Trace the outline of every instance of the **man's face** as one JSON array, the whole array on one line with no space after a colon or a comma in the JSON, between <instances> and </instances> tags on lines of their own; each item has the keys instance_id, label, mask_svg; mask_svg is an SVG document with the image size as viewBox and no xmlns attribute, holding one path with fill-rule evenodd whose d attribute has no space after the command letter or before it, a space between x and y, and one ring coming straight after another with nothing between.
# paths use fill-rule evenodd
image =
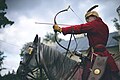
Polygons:
<instances>
[{"instance_id":1,"label":"man's face","mask_svg":"<svg viewBox=\"0 0 120 80\"><path fill-rule=\"evenodd\" d=\"M96 19L96 17L94 16L90 16L89 18L88 16L87 22L90 22Z\"/></svg>"}]
</instances>

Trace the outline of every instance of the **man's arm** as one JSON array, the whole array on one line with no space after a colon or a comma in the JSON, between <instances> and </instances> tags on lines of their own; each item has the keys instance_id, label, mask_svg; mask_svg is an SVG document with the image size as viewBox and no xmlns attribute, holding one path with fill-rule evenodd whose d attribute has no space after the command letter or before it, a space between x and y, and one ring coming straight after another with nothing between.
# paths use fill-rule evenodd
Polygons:
<instances>
[{"instance_id":1,"label":"man's arm","mask_svg":"<svg viewBox=\"0 0 120 80\"><path fill-rule=\"evenodd\" d=\"M92 23L85 23L87 24L74 25L75 26L64 27L62 28L62 32L64 35L69 34L75 34L88 33L92 31L93 27L91 24Z\"/></svg>"}]
</instances>

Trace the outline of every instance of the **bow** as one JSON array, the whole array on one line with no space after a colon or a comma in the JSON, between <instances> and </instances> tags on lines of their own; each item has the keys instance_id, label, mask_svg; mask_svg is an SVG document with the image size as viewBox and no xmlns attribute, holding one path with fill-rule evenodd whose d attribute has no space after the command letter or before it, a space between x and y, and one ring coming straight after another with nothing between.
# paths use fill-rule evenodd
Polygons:
<instances>
[{"instance_id":1,"label":"bow","mask_svg":"<svg viewBox=\"0 0 120 80\"><path fill-rule=\"evenodd\" d=\"M55 40L59 46L60 46L66 50L66 53L63 60L61 64L61 68L63 64L64 63L68 52L70 52L70 50L69 49L72 37L73 36L75 40L76 44L76 49L75 47L74 53L76 50L78 45L76 39L74 35L74 30L70 37L69 41L68 46L67 48L61 45L57 40L57 31L54 30L55 34ZM57 25L57 23L56 19L58 15L59 14L63 12L68 11L68 9L71 9L73 13L75 13L76 17L77 15L70 6L68 6L68 8L60 11L55 15L54 20L54 24ZM71 76L71 78L74 76L69 75L68 74L66 78L69 78ZM80 20L81 20L81 19L80 18ZM56 74L56 76L57 76L57 75Z\"/></svg>"},{"instance_id":2,"label":"bow","mask_svg":"<svg viewBox=\"0 0 120 80\"><path fill-rule=\"evenodd\" d=\"M66 54L65 55L62 63L61 66L62 68L62 64L64 63L66 57L69 50L70 45L72 36L72 33L71 35L68 46L67 48L60 44L57 40L57 31L54 30L55 34L55 40L59 46L60 46L64 49L66 50ZM56 19L58 15L59 14L63 12L68 11L68 10L70 7L69 5L68 8L60 11L55 15L54 20L54 24L57 25L57 23Z\"/></svg>"},{"instance_id":3,"label":"bow","mask_svg":"<svg viewBox=\"0 0 120 80\"><path fill-rule=\"evenodd\" d=\"M60 44L57 40L57 31L53 31L55 32L55 40L59 46L66 50L67 51L66 54L68 53L71 41L72 37L73 36L76 43L76 48L75 46L74 53L76 50L78 45L75 37L74 35L75 34L71 34L69 41L68 47L67 48ZM58 15L59 14L63 12L68 11L69 8L81 21L82 21L74 11L70 6L70 4L67 9L62 10L57 13L54 18L54 24L58 24L57 23L56 19ZM72 32L74 33L74 31ZM70 26L70 25L69 24L69 26Z\"/></svg>"},{"instance_id":4,"label":"bow","mask_svg":"<svg viewBox=\"0 0 120 80\"><path fill-rule=\"evenodd\" d=\"M68 8L60 11L55 15L54 20L54 24L58 25L57 24L57 23L56 19L58 15L59 14L63 12L68 11L68 10L70 7L69 5ZM60 46L64 49L68 51L69 51L69 49L60 44L57 40L57 31L54 30L55 34L55 40L59 46Z\"/></svg>"}]
</instances>

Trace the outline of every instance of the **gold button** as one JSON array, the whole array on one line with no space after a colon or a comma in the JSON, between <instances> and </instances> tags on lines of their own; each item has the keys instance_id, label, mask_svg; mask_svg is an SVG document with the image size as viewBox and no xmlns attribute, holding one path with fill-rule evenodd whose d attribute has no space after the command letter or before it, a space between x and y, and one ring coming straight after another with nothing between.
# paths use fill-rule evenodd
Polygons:
<instances>
[{"instance_id":1,"label":"gold button","mask_svg":"<svg viewBox=\"0 0 120 80\"><path fill-rule=\"evenodd\" d=\"M99 69L95 69L94 72L95 75L99 75L101 72L101 70Z\"/></svg>"}]
</instances>

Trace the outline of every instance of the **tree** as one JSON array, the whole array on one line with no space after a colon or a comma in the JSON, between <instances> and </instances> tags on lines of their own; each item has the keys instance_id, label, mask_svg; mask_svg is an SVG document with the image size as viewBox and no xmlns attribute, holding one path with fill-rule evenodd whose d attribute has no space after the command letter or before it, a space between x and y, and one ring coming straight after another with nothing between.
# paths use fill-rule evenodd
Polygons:
<instances>
[{"instance_id":1,"label":"tree","mask_svg":"<svg viewBox=\"0 0 120 80\"><path fill-rule=\"evenodd\" d=\"M116 18L115 17L112 21L114 22L114 26L115 26L117 30L120 30L120 24L118 23L118 19Z\"/></svg>"},{"instance_id":2,"label":"tree","mask_svg":"<svg viewBox=\"0 0 120 80\"><path fill-rule=\"evenodd\" d=\"M7 0L0 0L0 28L3 28L8 24L12 25L14 22L9 20L5 15L6 14L5 9L7 9L7 4L4 2Z\"/></svg>"},{"instance_id":3,"label":"tree","mask_svg":"<svg viewBox=\"0 0 120 80\"><path fill-rule=\"evenodd\" d=\"M0 10L4 10L3 11L6 9L7 9L7 5L5 4L5 0L0 0Z\"/></svg>"},{"instance_id":4,"label":"tree","mask_svg":"<svg viewBox=\"0 0 120 80\"><path fill-rule=\"evenodd\" d=\"M55 39L55 35L52 33L47 33L45 36L45 38L43 38L43 42L48 43L48 42L51 43L55 43L56 42ZM57 40L60 42L62 39L60 37L59 39L57 34Z\"/></svg>"},{"instance_id":5,"label":"tree","mask_svg":"<svg viewBox=\"0 0 120 80\"><path fill-rule=\"evenodd\" d=\"M0 28L3 28L8 24L12 25L14 22L9 20L5 15L7 12L4 11L7 9L7 4L4 2L7 0L0 0ZM6 69L2 67L3 63L3 61L6 56L3 56L4 52L1 52L0 50L0 72L4 69Z\"/></svg>"},{"instance_id":6,"label":"tree","mask_svg":"<svg viewBox=\"0 0 120 80\"><path fill-rule=\"evenodd\" d=\"M28 51L27 50L30 46L31 45L32 47L32 42L27 42L29 43L24 44L21 50L20 56L22 60L23 59L24 53L24 52Z\"/></svg>"},{"instance_id":7,"label":"tree","mask_svg":"<svg viewBox=\"0 0 120 80\"><path fill-rule=\"evenodd\" d=\"M16 76L14 69L11 74L10 70L9 72L8 70L8 74L3 76L0 80L20 80L17 75Z\"/></svg>"},{"instance_id":8,"label":"tree","mask_svg":"<svg viewBox=\"0 0 120 80\"><path fill-rule=\"evenodd\" d=\"M6 56L3 56L4 52L1 52L0 50L0 73L3 69L7 69L2 67L3 63L3 61Z\"/></svg>"}]
</instances>

